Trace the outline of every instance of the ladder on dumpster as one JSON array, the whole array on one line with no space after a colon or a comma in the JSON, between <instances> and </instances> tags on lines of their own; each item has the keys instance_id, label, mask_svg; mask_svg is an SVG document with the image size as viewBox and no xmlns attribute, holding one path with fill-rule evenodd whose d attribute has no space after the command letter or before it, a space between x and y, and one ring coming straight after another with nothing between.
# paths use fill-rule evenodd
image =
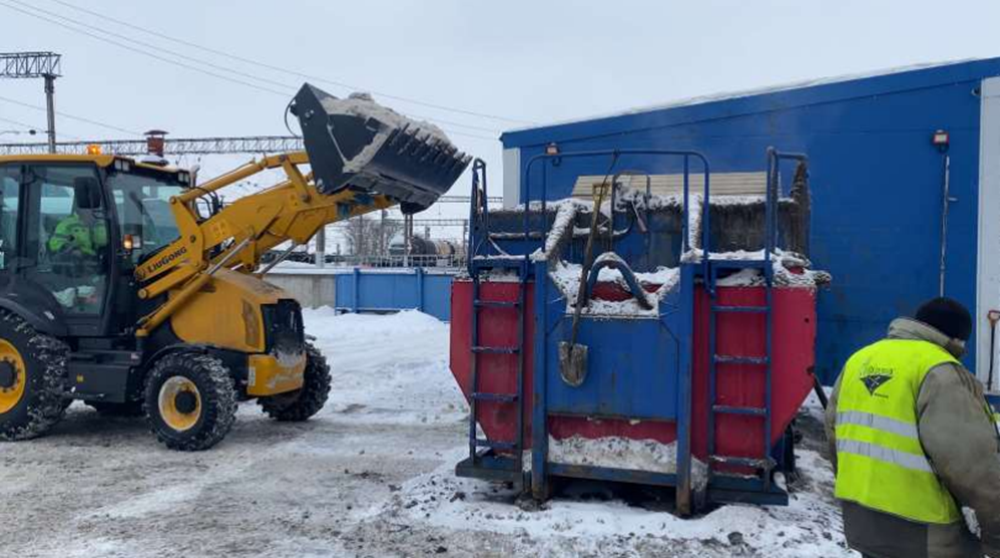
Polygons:
<instances>
[{"instance_id":1,"label":"ladder on dumpster","mask_svg":"<svg viewBox=\"0 0 1000 558\"><path fill-rule=\"evenodd\" d=\"M485 161L477 160L473 162L472 214L470 218L470 236L468 270L472 285L469 406L469 457L456 466L456 475L511 482L521 489L524 485L523 460L524 438L524 392L526 295L530 261L526 255L511 255L492 253L484 242L489 242L489 234ZM516 427L514 440L492 440L480 435L478 425L481 402L512 406L516 413ZM481 313L501 309L514 310L517 324L516 339L514 345L500 346L484 344L480 334ZM481 390L480 358L501 358L515 360L514 368L516 389L512 392L502 393ZM517 272L517 300L499 300L482 298L481 286L483 275L496 270ZM471 244L476 237L486 240L478 246Z\"/></svg>"},{"instance_id":2,"label":"ladder on dumpster","mask_svg":"<svg viewBox=\"0 0 1000 558\"><path fill-rule=\"evenodd\" d=\"M706 285L710 296L709 355L708 464L709 488L718 487L723 495L731 488L738 488L733 484L747 484L736 476L717 472L717 465L760 471L761 475L753 484L763 495L760 501L766 503L769 497L780 499L787 497L783 491L775 491L772 486L772 472L778 464L772 456L772 393L774 294L774 269L772 256L776 251L779 193L779 165L782 160L794 160L805 166L805 155L778 152L770 148L767 155L767 181L765 197L765 223L764 246L761 259L732 260L720 259L713 260L707 246L705 251L708 262ZM718 353L718 323L721 316L740 313L763 315L765 320L765 337L763 355L731 355ZM717 418L722 415L733 415L759 418L762 422L761 457L748 457L720 454L716 430ZM723 379L733 366L751 367L764 375L764 403L763 407L725 405L720 404L718 393L720 369ZM738 272L747 269L760 270L764 283L764 301L762 305L728 305L719 303L716 288L719 271ZM725 496L714 496L714 501L724 500Z\"/></svg>"},{"instance_id":3,"label":"ladder on dumpster","mask_svg":"<svg viewBox=\"0 0 1000 558\"><path fill-rule=\"evenodd\" d=\"M749 468L762 471L763 488L770 489L771 470L777 465L771 457L771 403L773 304L773 267L770 260L771 250L765 248L763 260L709 260L709 283L712 287L710 304L709 347L710 355L709 368L708 456L710 461L708 471L710 483L716 478L715 465ZM720 315L747 313L763 315L765 320L765 344L763 355L740 355L718 354L718 326ZM763 421L762 457L754 458L720 454L717 445L716 424L718 415L734 415L758 418ZM763 407L724 405L719 403L718 390L720 367L723 375L733 366L753 367L765 376L765 401ZM719 303L714 288L720 270L739 272L746 269L760 269L764 279L764 305L724 305Z\"/></svg>"}]
</instances>

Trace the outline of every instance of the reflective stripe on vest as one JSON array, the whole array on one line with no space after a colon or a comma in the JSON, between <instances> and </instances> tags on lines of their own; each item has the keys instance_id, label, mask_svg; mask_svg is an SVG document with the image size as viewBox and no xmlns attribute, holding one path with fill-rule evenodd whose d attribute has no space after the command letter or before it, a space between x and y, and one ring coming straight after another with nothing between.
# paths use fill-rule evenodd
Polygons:
<instances>
[{"instance_id":1,"label":"reflective stripe on vest","mask_svg":"<svg viewBox=\"0 0 1000 558\"><path fill-rule=\"evenodd\" d=\"M887 339L864 348L853 355L845 366L838 396L836 429L838 466L835 493L838 498L855 502L863 506L921 523L948 524L961 520L961 516L954 499L937 477L920 443L916 406L920 387L928 372L938 364L958 361L943 348L930 342L915 340Z\"/></svg>"}]
</instances>

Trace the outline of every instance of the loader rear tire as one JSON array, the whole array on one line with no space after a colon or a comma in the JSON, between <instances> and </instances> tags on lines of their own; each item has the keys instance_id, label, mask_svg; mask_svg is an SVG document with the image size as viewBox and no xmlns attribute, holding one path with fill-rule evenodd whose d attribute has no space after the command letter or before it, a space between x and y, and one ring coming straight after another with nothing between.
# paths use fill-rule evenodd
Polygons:
<instances>
[{"instance_id":1,"label":"loader rear tire","mask_svg":"<svg viewBox=\"0 0 1000 558\"><path fill-rule=\"evenodd\" d=\"M5 310L0 310L0 440L9 441L25 440L41 436L62 419L69 400L66 396L68 346L55 338L38 332L20 316Z\"/></svg>"},{"instance_id":2,"label":"loader rear tire","mask_svg":"<svg viewBox=\"0 0 1000 558\"><path fill-rule=\"evenodd\" d=\"M237 407L237 394L230 371L219 359L207 354L187 352L166 355L153 366L146 378L143 410L150 428L160 442L170 449L185 451L198 451L211 448L226 436L234 423Z\"/></svg>"},{"instance_id":3,"label":"loader rear tire","mask_svg":"<svg viewBox=\"0 0 1000 558\"><path fill-rule=\"evenodd\" d=\"M259 397L258 402L265 412L273 419L284 422L299 422L307 420L321 410L327 401L331 387L331 376L329 366L325 358L313 345L306 343L307 364L304 373L304 383L301 389L291 392L268 397Z\"/></svg>"}]
</instances>

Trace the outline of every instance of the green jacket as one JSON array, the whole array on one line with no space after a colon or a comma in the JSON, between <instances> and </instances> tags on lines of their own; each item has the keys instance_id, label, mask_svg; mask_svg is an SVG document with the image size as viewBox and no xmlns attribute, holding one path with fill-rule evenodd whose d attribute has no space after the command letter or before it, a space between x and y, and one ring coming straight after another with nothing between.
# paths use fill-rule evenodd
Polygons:
<instances>
[{"instance_id":1,"label":"green jacket","mask_svg":"<svg viewBox=\"0 0 1000 558\"><path fill-rule=\"evenodd\" d=\"M104 247L107 243L107 232L103 222L97 220L94 224L88 225L78 215L74 213L66 217L58 223L48 242L48 248L50 252L58 253L67 249L78 250L86 255L96 256L98 249Z\"/></svg>"},{"instance_id":2,"label":"green jacket","mask_svg":"<svg viewBox=\"0 0 1000 558\"><path fill-rule=\"evenodd\" d=\"M982 537L981 542L971 535L964 522L941 525L915 522L849 502L843 502L845 536L852 548L877 558L933 558L1000 557L1000 437L994 425L990 423L982 388L976 378L959 364L943 363L932 368L924 378L918 394L917 407L919 441L934 471L959 505L975 515ZM937 330L913 319L901 318L891 322L888 339L920 339L948 348L950 339ZM836 455L837 408L841 386L838 378L826 412L826 428L832 454Z\"/></svg>"}]
</instances>

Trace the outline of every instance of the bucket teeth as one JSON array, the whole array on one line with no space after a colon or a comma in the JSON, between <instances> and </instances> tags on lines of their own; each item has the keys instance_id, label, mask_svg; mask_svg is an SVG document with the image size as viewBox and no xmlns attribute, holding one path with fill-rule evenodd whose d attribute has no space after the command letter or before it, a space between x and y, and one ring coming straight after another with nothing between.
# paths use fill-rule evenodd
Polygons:
<instances>
[{"instance_id":1,"label":"bucket teeth","mask_svg":"<svg viewBox=\"0 0 1000 558\"><path fill-rule=\"evenodd\" d=\"M383 107L366 98L339 99L306 83L299 91L292 104L292 111L299 119L306 150L321 194L331 194L348 188L371 194L382 194L393 198L403 205L404 211L412 212L424 209L433 203L450 188L471 161L471 157L458 150L442 132L431 125L424 125Z\"/></svg>"}]
</instances>

